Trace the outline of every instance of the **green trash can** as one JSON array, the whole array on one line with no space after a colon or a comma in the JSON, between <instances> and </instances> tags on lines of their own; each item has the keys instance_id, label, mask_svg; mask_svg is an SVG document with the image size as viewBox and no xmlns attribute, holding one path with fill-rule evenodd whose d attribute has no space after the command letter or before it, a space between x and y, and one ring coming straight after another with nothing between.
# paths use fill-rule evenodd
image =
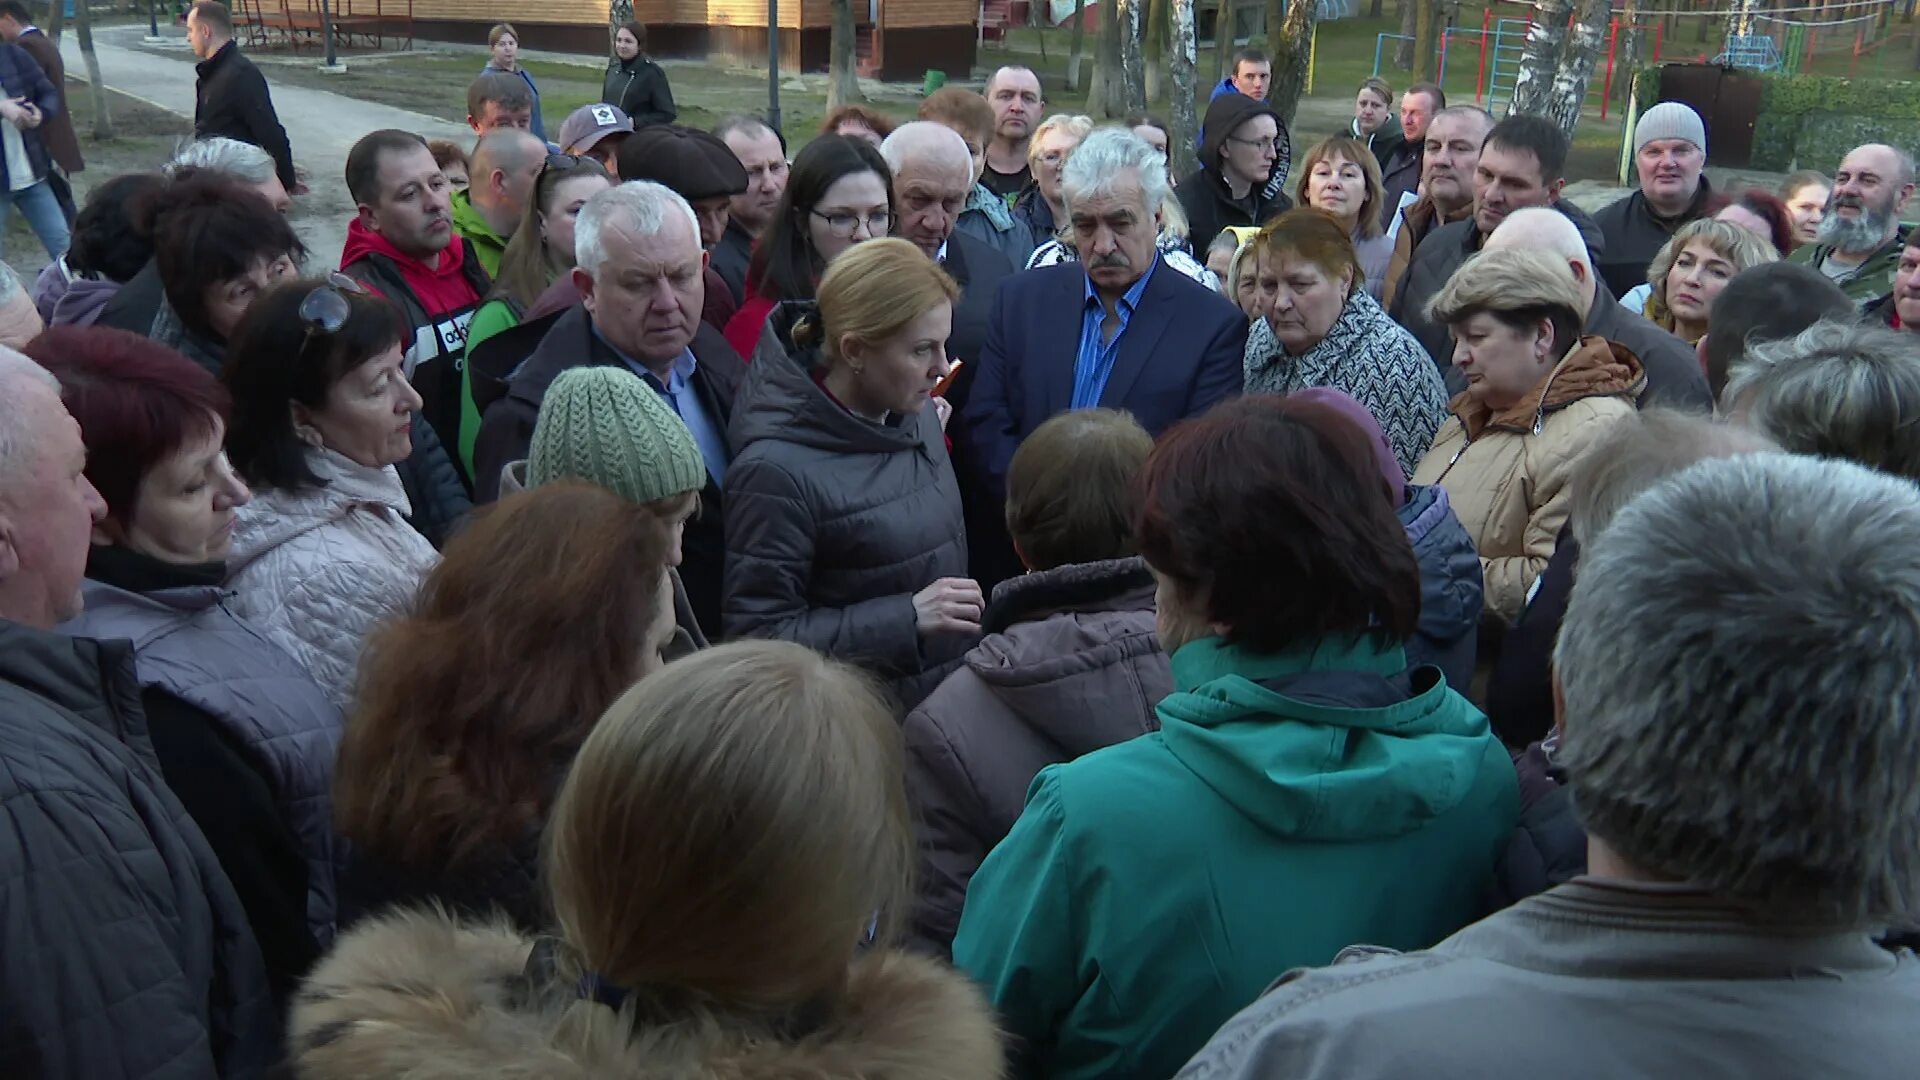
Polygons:
<instances>
[{"instance_id":1,"label":"green trash can","mask_svg":"<svg viewBox=\"0 0 1920 1080\"><path fill-rule=\"evenodd\" d=\"M931 69L926 72L923 84L923 97L931 95L942 88L947 84L948 78L945 72L937 69Z\"/></svg>"}]
</instances>

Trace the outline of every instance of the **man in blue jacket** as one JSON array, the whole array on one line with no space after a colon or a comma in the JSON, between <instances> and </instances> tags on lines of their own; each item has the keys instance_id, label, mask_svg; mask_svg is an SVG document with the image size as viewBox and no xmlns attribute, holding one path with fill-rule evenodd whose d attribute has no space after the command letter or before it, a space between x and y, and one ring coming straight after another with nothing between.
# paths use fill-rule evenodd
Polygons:
<instances>
[{"instance_id":1,"label":"man in blue jacket","mask_svg":"<svg viewBox=\"0 0 1920 1080\"><path fill-rule=\"evenodd\" d=\"M39 65L17 44L0 42L0 244L4 240L6 220L17 204L51 259L56 260L66 252L71 236L66 216L48 179L51 169L49 156L38 130L44 122L59 113L60 95Z\"/></svg>"}]
</instances>

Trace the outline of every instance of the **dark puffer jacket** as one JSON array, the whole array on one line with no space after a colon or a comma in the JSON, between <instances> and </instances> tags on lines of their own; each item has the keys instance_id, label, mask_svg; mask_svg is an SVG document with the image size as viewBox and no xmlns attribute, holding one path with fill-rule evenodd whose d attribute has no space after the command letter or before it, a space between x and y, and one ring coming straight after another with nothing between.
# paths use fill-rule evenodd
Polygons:
<instances>
[{"instance_id":1,"label":"dark puffer jacket","mask_svg":"<svg viewBox=\"0 0 1920 1080\"><path fill-rule=\"evenodd\" d=\"M983 626L987 636L905 722L908 794L914 805L922 874L913 931L915 942L943 957L949 955L970 880L990 850L1005 837L1024 807L1027 792L1039 770L1159 728L1154 706L1173 689L1170 664L1155 634L1154 581L1140 558L1059 567L1007 580L996 589Z\"/></svg>"},{"instance_id":2,"label":"dark puffer jacket","mask_svg":"<svg viewBox=\"0 0 1920 1080\"><path fill-rule=\"evenodd\" d=\"M1414 636L1405 644L1409 665L1429 663L1441 668L1451 689L1468 695L1475 668L1478 626L1484 603L1482 569L1471 537L1452 509L1445 489L1437 485L1408 486L1406 499L1397 512L1417 557L1421 581L1420 613Z\"/></svg>"},{"instance_id":3,"label":"dark puffer jacket","mask_svg":"<svg viewBox=\"0 0 1920 1080\"><path fill-rule=\"evenodd\" d=\"M278 1031L261 958L243 909L199 830L162 779L147 733L129 645L80 640L0 620L0 1038L0 1077L224 1078L264 1076L277 1053Z\"/></svg>"},{"instance_id":4,"label":"dark puffer jacket","mask_svg":"<svg viewBox=\"0 0 1920 1080\"><path fill-rule=\"evenodd\" d=\"M903 711L917 704L973 642L956 635L922 639L911 597L937 579L967 575L967 552L959 492L934 407L880 424L855 416L830 397L814 378L818 352L761 350L750 366L728 430L735 452L725 491L726 553L722 611L723 636L791 640L864 667L890 681Z\"/></svg>"}]
</instances>

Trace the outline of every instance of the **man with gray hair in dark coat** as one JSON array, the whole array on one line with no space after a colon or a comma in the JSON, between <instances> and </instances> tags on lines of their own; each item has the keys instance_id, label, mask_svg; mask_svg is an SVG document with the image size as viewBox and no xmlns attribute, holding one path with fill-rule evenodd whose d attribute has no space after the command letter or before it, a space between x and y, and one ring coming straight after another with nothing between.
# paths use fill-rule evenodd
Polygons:
<instances>
[{"instance_id":1,"label":"man with gray hair in dark coat","mask_svg":"<svg viewBox=\"0 0 1920 1080\"><path fill-rule=\"evenodd\" d=\"M277 1054L278 1032L260 953L239 902L206 841L161 776L141 708L130 643L89 641L56 634L53 626L77 615L91 532L107 508L84 474L85 446L51 373L15 351L0 348L0 838L0 1059L0 1077L257 1077L265 1074Z\"/></svg>"},{"instance_id":2,"label":"man with gray hair in dark coat","mask_svg":"<svg viewBox=\"0 0 1920 1080\"><path fill-rule=\"evenodd\" d=\"M1845 462L1767 452L1700 462L1632 500L1585 552L1556 653L1565 770L1588 835L1588 873L1466 928L1423 954L1349 948L1330 968L1292 972L1226 1025L1179 1075L1186 1077L1384 1078L1605 1078L1630 1076L1875 1078L1904 1073L1920 1055L1920 957L1877 945L1875 936L1920 916L1920 758L1912 744L1920 718L1920 544L1920 496L1911 483Z\"/></svg>"}]
</instances>

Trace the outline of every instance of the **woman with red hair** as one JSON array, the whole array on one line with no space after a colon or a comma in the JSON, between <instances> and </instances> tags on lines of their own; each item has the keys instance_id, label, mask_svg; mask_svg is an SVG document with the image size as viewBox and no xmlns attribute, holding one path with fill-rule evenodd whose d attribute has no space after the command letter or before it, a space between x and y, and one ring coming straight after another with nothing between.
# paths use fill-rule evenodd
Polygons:
<instances>
[{"instance_id":1,"label":"woman with red hair","mask_svg":"<svg viewBox=\"0 0 1920 1080\"><path fill-rule=\"evenodd\" d=\"M109 508L88 555L84 614L62 628L75 636L131 641L145 716L163 775L206 837L232 883L258 939L274 989L282 1003L334 932L336 847L330 819L330 787L342 716L299 662L235 612L223 583L238 510L252 496L224 456L228 395L209 373L184 356L127 331L56 326L29 344L26 351L56 376L88 450L86 474Z\"/></svg>"}]
</instances>

